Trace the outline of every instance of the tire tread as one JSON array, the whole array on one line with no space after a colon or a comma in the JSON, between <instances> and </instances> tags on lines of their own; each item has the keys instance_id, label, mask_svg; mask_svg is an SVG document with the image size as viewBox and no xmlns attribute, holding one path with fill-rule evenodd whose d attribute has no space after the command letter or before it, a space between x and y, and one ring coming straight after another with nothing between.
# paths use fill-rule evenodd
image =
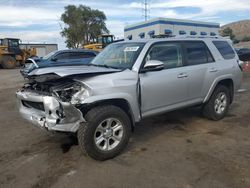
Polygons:
<instances>
[{"instance_id":1,"label":"tire tread","mask_svg":"<svg viewBox=\"0 0 250 188\"><path fill-rule=\"evenodd\" d=\"M125 115L125 117L124 118L128 120L125 120L130 122L130 121L127 115L121 108L111 105L107 105L103 106L99 106L92 109L88 112L87 113L85 116L86 123L82 123L84 124L80 126L78 132L78 139L79 145L84 155L94 158L94 159L102 161L105 160L112 158L119 154L122 151L114 151L115 154L113 156L112 154L108 155L101 155L93 150L92 145L88 136L90 130L93 125L94 121L100 117L100 113L101 114L109 112L116 112ZM123 144L126 145L126 143Z\"/></svg>"}]
</instances>

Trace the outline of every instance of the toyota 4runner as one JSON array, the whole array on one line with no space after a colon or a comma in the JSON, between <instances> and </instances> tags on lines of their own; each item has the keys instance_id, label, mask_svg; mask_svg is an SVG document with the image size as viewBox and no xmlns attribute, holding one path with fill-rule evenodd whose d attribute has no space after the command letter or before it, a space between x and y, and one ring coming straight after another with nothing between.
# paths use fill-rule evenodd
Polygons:
<instances>
[{"instance_id":1,"label":"toyota 4runner","mask_svg":"<svg viewBox=\"0 0 250 188\"><path fill-rule=\"evenodd\" d=\"M234 94L240 86L242 74L237 55L229 42L221 38L185 38L173 38L127 41L112 44L105 48L88 66L54 67L37 69L29 73L29 80L16 94L18 101L20 114L30 122L49 131L69 132L77 134L79 144L81 149L94 159L105 160L117 156L127 145L132 130L136 123L147 117L190 106L201 105L204 115L211 120L220 120L227 114L229 107L233 100Z\"/></svg>"}]
</instances>

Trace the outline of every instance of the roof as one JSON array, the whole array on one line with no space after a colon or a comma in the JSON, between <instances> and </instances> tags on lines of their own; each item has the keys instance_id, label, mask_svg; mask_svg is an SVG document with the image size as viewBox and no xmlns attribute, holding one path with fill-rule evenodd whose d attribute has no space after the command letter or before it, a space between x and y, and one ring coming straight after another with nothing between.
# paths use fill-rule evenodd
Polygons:
<instances>
[{"instance_id":1,"label":"roof","mask_svg":"<svg viewBox=\"0 0 250 188\"><path fill-rule=\"evenodd\" d=\"M100 53L97 51L92 50L88 49L66 49L64 50L60 50L57 52L65 52L63 53L68 52L89 52Z\"/></svg>"},{"instance_id":2,"label":"roof","mask_svg":"<svg viewBox=\"0 0 250 188\"><path fill-rule=\"evenodd\" d=\"M142 43L153 42L170 41L188 41L201 40L199 41L203 40L205 41L206 40L229 40L222 37L196 37L188 36L180 37L182 36L178 36L176 37L159 38L142 39L131 40L127 40L120 42L116 42L119 43Z\"/></svg>"},{"instance_id":3,"label":"roof","mask_svg":"<svg viewBox=\"0 0 250 188\"><path fill-rule=\"evenodd\" d=\"M160 24L165 24L180 25L202 27L219 28L220 26L220 24L219 23L207 22L198 21L188 20L175 19L167 18L163 18L159 17L161 18L157 18L142 22L136 23L137 24L133 24L126 26L125 25L124 31L128 31L141 28L150 26Z\"/></svg>"}]
</instances>

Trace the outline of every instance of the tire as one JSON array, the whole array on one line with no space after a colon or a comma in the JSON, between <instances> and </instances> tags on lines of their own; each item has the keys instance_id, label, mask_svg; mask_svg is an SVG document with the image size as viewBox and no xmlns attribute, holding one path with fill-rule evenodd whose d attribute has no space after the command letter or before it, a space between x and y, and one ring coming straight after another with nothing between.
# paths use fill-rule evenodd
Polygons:
<instances>
[{"instance_id":1,"label":"tire","mask_svg":"<svg viewBox=\"0 0 250 188\"><path fill-rule=\"evenodd\" d=\"M102 106L96 107L92 109L87 113L85 117L86 123L84 123L80 126L77 134L78 138L79 145L82 151L86 154L93 158L93 159L102 161L113 158L120 154L127 144L131 133L131 122L128 116L121 108L110 105ZM119 138L117 140L112 138ZM114 129L117 127L119 129Z\"/></svg>"},{"instance_id":2,"label":"tire","mask_svg":"<svg viewBox=\"0 0 250 188\"><path fill-rule=\"evenodd\" d=\"M212 120L217 121L225 117L228 111L230 103L230 93L229 89L225 86L221 85L218 85L215 89L213 93L208 101L203 107L203 115L208 118Z\"/></svg>"},{"instance_id":3,"label":"tire","mask_svg":"<svg viewBox=\"0 0 250 188\"><path fill-rule=\"evenodd\" d=\"M2 67L5 69L14 69L16 66L16 61L13 57L9 56L3 56L2 59L1 64L2 62Z\"/></svg>"}]
</instances>

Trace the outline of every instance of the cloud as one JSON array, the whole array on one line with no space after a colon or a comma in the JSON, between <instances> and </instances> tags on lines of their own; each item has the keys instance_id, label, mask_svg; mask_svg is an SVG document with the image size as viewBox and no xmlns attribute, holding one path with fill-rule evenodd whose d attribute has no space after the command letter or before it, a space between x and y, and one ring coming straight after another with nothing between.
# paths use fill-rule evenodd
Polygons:
<instances>
[{"instance_id":1,"label":"cloud","mask_svg":"<svg viewBox=\"0 0 250 188\"><path fill-rule=\"evenodd\" d=\"M71 4L77 5L82 4L89 6L94 9L98 9L105 12L107 19L107 26L111 33L121 38L123 35L124 26L142 21L143 22L142 1L132 0L123 1L113 0L97 0L93 1L85 0L44 0L40 1L22 0L7 0L4 4L0 4L0 38L4 36L9 37L16 37L20 38L24 41L47 42L59 42L61 47L65 46L64 40L59 34L61 29L59 25L60 17L64 10L64 6ZM198 0L150 0L150 18L160 17L164 17L182 19L190 19L214 22L226 23L240 19L249 18L249 10L250 12L249 0L208 0L204 1Z\"/></svg>"},{"instance_id":2,"label":"cloud","mask_svg":"<svg viewBox=\"0 0 250 188\"><path fill-rule=\"evenodd\" d=\"M3 26L26 26L39 23L39 24L43 24L54 23L60 18L61 12L60 10L49 10L42 8L22 7L23 8L12 6L0 6L1 11L0 12L0 25Z\"/></svg>"},{"instance_id":3,"label":"cloud","mask_svg":"<svg viewBox=\"0 0 250 188\"><path fill-rule=\"evenodd\" d=\"M20 31L2 32L0 34L0 38L8 38L6 37L13 38L19 38L21 39L23 43L30 43L28 42L35 43L57 43L59 47L59 49L63 49L66 48L66 45L63 38L61 37L59 32L58 30L50 31L51 32L43 31L38 31L34 30L32 31L28 31L24 32Z\"/></svg>"},{"instance_id":4,"label":"cloud","mask_svg":"<svg viewBox=\"0 0 250 188\"><path fill-rule=\"evenodd\" d=\"M239 11L250 10L249 1L250 0L208 0L204 1L198 0L171 0L166 2L158 1L152 1L149 6L154 16L159 14L157 13L159 8L160 10L165 9L166 14L164 15L168 15L171 17L173 16L177 18L196 18L202 16L212 16L217 14L221 12L231 11L234 12ZM184 13L177 13L174 9L180 7L195 7L200 9L200 12L196 13L182 14ZM142 4L137 2L132 2L132 3L122 6L138 9L138 8L142 8ZM173 12L168 12L171 10Z\"/></svg>"}]
</instances>

